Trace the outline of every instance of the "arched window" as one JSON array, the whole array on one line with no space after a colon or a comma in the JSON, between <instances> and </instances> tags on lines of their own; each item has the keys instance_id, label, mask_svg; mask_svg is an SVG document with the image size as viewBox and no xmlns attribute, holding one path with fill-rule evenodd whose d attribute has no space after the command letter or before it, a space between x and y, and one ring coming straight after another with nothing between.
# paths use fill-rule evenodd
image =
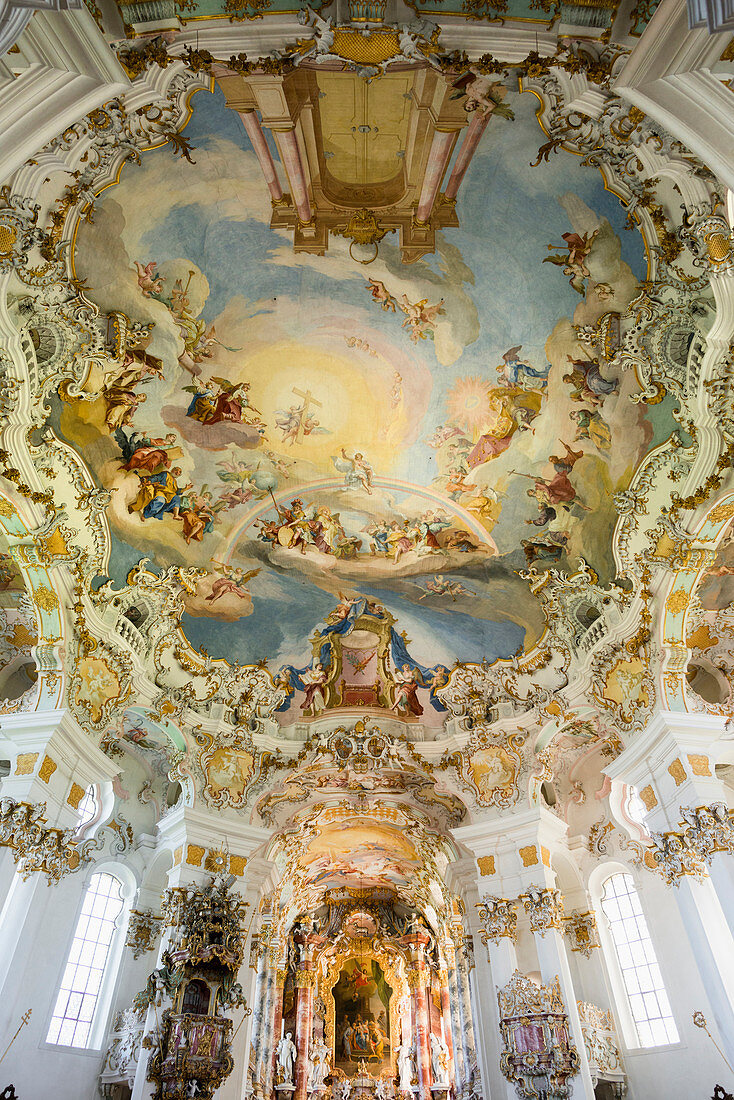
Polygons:
<instances>
[{"instance_id":1,"label":"arched window","mask_svg":"<svg viewBox=\"0 0 734 1100\"><path fill-rule=\"evenodd\" d=\"M608 923L634 1026L640 1046L649 1047L678 1043L679 1038L654 949L635 885L630 873L613 873L603 883L601 906Z\"/></svg>"},{"instance_id":2,"label":"arched window","mask_svg":"<svg viewBox=\"0 0 734 1100\"><path fill-rule=\"evenodd\" d=\"M79 821L77 828L77 834L81 834L92 821L98 816L99 806L96 789L96 785L92 784L87 788L83 797L78 807Z\"/></svg>"},{"instance_id":3,"label":"arched window","mask_svg":"<svg viewBox=\"0 0 734 1100\"><path fill-rule=\"evenodd\" d=\"M95 873L91 878L86 891L47 1035L46 1042L71 1047L88 1047L110 958L112 945L120 931L121 917L126 907L122 893L120 880L111 873Z\"/></svg>"}]
</instances>

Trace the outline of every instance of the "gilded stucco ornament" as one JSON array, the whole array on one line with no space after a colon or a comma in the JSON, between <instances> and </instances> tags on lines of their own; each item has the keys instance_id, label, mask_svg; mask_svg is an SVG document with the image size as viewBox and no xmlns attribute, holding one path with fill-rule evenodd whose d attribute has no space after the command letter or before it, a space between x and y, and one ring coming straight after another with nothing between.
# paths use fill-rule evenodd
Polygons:
<instances>
[{"instance_id":1,"label":"gilded stucco ornament","mask_svg":"<svg viewBox=\"0 0 734 1100\"><path fill-rule=\"evenodd\" d=\"M41 206L22 196L12 193L9 187L5 186L0 191L0 273L21 269L27 264L31 250L45 242L47 236L37 223Z\"/></svg>"},{"instance_id":2,"label":"gilded stucco ornament","mask_svg":"<svg viewBox=\"0 0 734 1100\"><path fill-rule=\"evenodd\" d=\"M530 887L525 893L521 894L519 898L529 916L531 930L543 936L552 929L560 930L563 914L563 899L559 890L552 888L542 888Z\"/></svg>"},{"instance_id":3,"label":"gilded stucco ornament","mask_svg":"<svg viewBox=\"0 0 734 1100\"><path fill-rule=\"evenodd\" d=\"M563 918L563 927L564 933L570 944L572 951L580 953L589 959L593 949L600 947L596 919L593 912L588 911L584 912L578 911Z\"/></svg>"},{"instance_id":4,"label":"gilded stucco ornament","mask_svg":"<svg viewBox=\"0 0 734 1100\"><path fill-rule=\"evenodd\" d=\"M161 916L156 914L150 909L139 910L133 909L130 913L125 946L131 948L135 959L154 949L160 935Z\"/></svg>"},{"instance_id":5,"label":"gilded stucco ornament","mask_svg":"<svg viewBox=\"0 0 734 1100\"><path fill-rule=\"evenodd\" d=\"M498 897L485 897L477 906L481 923L480 938L489 951L489 942L497 943L503 938L508 938L514 943L517 938L517 921L516 902Z\"/></svg>"},{"instance_id":6,"label":"gilded stucco ornament","mask_svg":"<svg viewBox=\"0 0 734 1100\"><path fill-rule=\"evenodd\" d=\"M652 845L645 860L646 865L660 872L668 885L679 885L681 877L690 876L700 879L708 875L708 867L717 853L722 852L734 855L734 814L723 802L716 802L708 806L690 807L681 807L681 829L651 834Z\"/></svg>"},{"instance_id":7,"label":"gilded stucco ornament","mask_svg":"<svg viewBox=\"0 0 734 1100\"><path fill-rule=\"evenodd\" d=\"M58 883L63 877L76 870L88 859L93 841L77 846L74 842L75 829L61 829L48 826L44 816L45 804L36 805L3 797L0 801L0 845L11 848L14 861L24 880L36 871L42 871L51 882Z\"/></svg>"}]
</instances>

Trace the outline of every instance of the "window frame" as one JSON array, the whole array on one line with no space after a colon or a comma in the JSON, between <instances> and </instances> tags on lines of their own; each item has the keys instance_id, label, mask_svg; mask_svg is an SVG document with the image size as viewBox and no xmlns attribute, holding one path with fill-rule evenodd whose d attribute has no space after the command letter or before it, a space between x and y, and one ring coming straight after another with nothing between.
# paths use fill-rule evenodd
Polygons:
<instances>
[{"instance_id":1,"label":"window frame","mask_svg":"<svg viewBox=\"0 0 734 1100\"><path fill-rule=\"evenodd\" d=\"M130 912L137 885L132 871L123 865L106 860L93 866L86 877L77 904L73 922L50 1000L40 1044L41 1048L72 1054L76 1056L98 1056L105 1043L114 997L121 975L121 968ZM118 881L122 907L116 919L114 932L110 944L85 1046L63 1044L49 1041L47 1037L49 1033L61 987L92 878L99 874L107 874Z\"/></svg>"},{"instance_id":2,"label":"window frame","mask_svg":"<svg viewBox=\"0 0 734 1100\"><path fill-rule=\"evenodd\" d=\"M621 1038L626 1049L633 1054L653 1053L682 1047L681 1035L663 972L645 911L637 880L631 868L615 862L596 868L589 883L606 970L609 978ZM637 896L661 977L664 991L668 1001L674 1026L678 1036L677 1041L648 1045L642 1043L633 1012L629 993L623 972L610 922L602 904L607 882L616 875L626 875L630 877Z\"/></svg>"}]
</instances>

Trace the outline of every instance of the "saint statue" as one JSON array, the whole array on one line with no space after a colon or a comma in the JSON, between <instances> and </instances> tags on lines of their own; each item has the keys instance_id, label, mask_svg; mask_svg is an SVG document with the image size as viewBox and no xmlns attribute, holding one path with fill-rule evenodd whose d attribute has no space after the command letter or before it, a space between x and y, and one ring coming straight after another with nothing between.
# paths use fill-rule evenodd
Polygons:
<instances>
[{"instance_id":1,"label":"saint statue","mask_svg":"<svg viewBox=\"0 0 734 1100\"><path fill-rule=\"evenodd\" d=\"M449 1087L449 1052L445 1042L442 1036L432 1033L430 1037L431 1066L434 1085Z\"/></svg>"},{"instance_id":2,"label":"saint statue","mask_svg":"<svg viewBox=\"0 0 734 1100\"><path fill-rule=\"evenodd\" d=\"M330 1070L331 1050L322 1038L314 1041L311 1046L310 1057L310 1065L307 1086L307 1090L310 1092L322 1089Z\"/></svg>"},{"instance_id":3,"label":"saint statue","mask_svg":"<svg viewBox=\"0 0 734 1100\"><path fill-rule=\"evenodd\" d=\"M415 1076L415 1048L404 1039L397 1051L397 1060L399 1076L399 1088L401 1092L410 1092L413 1079Z\"/></svg>"},{"instance_id":4,"label":"saint statue","mask_svg":"<svg viewBox=\"0 0 734 1100\"><path fill-rule=\"evenodd\" d=\"M297 1053L297 1049L292 1039L292 1034L290 1031L284 1036L280 1038L276 1051L277 1057L277 1068L278 1084L283 1085L294 1085L294 1072Z\"/></svg>"}]
</instances>

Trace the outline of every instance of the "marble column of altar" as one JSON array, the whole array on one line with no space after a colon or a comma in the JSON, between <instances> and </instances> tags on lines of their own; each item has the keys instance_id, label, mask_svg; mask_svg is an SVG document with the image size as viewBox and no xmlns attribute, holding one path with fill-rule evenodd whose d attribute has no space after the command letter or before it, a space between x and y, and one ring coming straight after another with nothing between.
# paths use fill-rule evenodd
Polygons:
<instances>
[{"instance_id":1,"label":"marble column of altar","mask_svg":"<svg viewBox=\"0 0 734 1100\"><path fill-rule=\"evenodd\" d=\"M257 1052L256 1087L256 1095L265 1097L269 1068L272 1063L272 1052L275 1044L274 1025L275 995L276 947L272 944L268 950L263 990L263 1014L259 1044Z\"/></svg>"},{"instance_id":2,"label":"marble column of altar","mask_svg":"<svg viewBox=\"0 0 734 1100\"><path fill-rule=\"evenodd\" d=\"M449 999L449 1022L451 1034L451 1048L453 1052L454 1086L455 1094L460 1097L463 1093L464 1087L468 1084L470 1075L470 1065L466 1060L464 1048L464 1031L461 1016L460 993L457 975L456 951L452 942L447 944L445 948L448 962L447 975Z\"/></svg>"},{"instance_id":3,"label":"marble column of altar","mask_svg":"<svg viewBox=\"0 0 734 1100\"><path fill-rule=\"evenodd\" d=\"M441 994L442 1035L449 1052L449 1069L450 1079L455 1088L456 1082L453 1042L451 1023L450 995L448 981L448 971L444 966L439 971Z\"/></svg>"},{"instance_id":4,"label":"marble column of altar","mask_svg":"<svg viewBox=\"0 0 734 1100\"><path fill-rule=\"evenodd\" d=\"M415 1043L418 1084L418 1095L421 1100L430 1100L431 1095L430 1020L428 996L426 987L429 973L426 963L425 948L429 938L421 933L404 938L410 949L412 966L408 973L408 982L412 995L413 1038Z\"/></svg>"},{"instance_id":5,"label":"marble column of altar","mask_svg":"<svg viewBox=\"0 0 734 1100\"><path fill-rule=\"evenodd\" d=\"M315 971L311 969L298 970L296 977L297 998L296 1007L296 1031L295 1040L297 1051L297 1056L294 1100L306 1100L309 1065L310 1042L313 1023L313 1003L314 999Z\"/></svg>"},{"instance_id":6,"label":"marble column of altar","mask_svg":"<svg viewBox=\"0 0 734 1100\"><path fill-rule=\"evenodd\" d=\"M256 961L256 974L252 999L253 1014L249 1053L248 1078L252 1091L257 1088L256 1070L261 1038L263 1027L263 998L267 961L267 942L261 937L253 951Z\"/></svg>"},{"instance_id":7,"label":"marble column of altar","mask_svg":"<svg viewBox=\"0 0 734 1100\"><path fill-rule=\"evenodd\" d=\"M283 969L276 969L273 996L274 1003L273 1020L273 1039L270 1050L270 1057L268 1062L265 1086L265 1095L270 1097L275 1079L275 1069L277 1054L277 1045L282 1033L284 988L287 971Z\"/></svg>"},{"instance_id":8,"label":"marble column of altar","mask_svg":"<svg viewBox=\"0 0 734 1100\"><path fill-rule=\"evenodd\" d=\"M473 956L470 937L463 937L461 943L457 946L456 957L456 977L459 993L459 1004L462 1026L463 1051L466 1068L466 1086L470 1085L472 1077L478 1078L479 1074L474 1029L469 970L469 961L473 964Z\"/></svg>"}]
</instances>

